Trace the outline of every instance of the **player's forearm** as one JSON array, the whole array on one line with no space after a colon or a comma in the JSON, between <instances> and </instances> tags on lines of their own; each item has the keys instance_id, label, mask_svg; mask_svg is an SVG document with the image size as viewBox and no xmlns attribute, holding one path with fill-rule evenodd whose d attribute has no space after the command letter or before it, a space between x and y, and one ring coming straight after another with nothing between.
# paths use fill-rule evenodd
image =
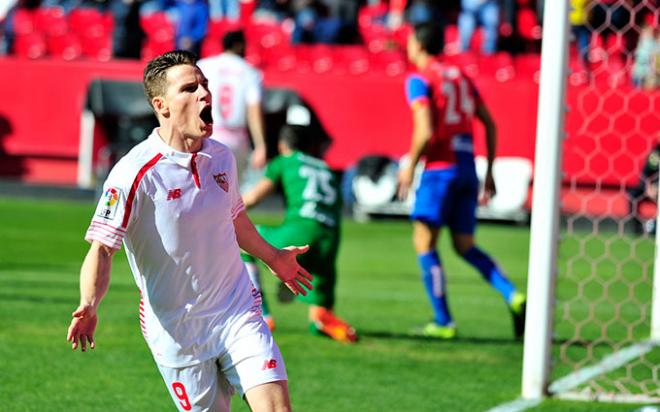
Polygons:
<instances>
[{"instance_id":1,"label":"player's forearm","mask_svg":"<svg viewBox=\"0 0 660 412\"><path fill-rule=\"evenodd\" d=\"M431 134L423 130L415 130L413 133L412 141L409 153L410 165L413 169L419 161L426 148L431 137Z\"/></svg>"},{"instance_id":2,"label":"player's forearm","mask_svg":"<svg viewBox=\"0 0 660 412\"><path fill-rule=\"evenodd\" d=\"M262 148L266 148L265 139L264 124L263 120L262 111L259 103L248 105L247 116L248 124L255 148L255 149Z\"/></svg>"},{"instance_id":3,"label":"player's forearm","mask_svg":"<svg viewBox=\"0 0 660 412\"><path fill-rule=\"evenodd\" d=\"M485 130L486 144L488 164L489 169L491 169L495 158L497 141L497 133L495 124L490 113L485 104L482 103L477 106L476 114L477 118L481 121L484 126Z\"/></svg>"},{"instance_id":4,"label":"player's forearm","mask_svg":"<svg viewBox=\"0 0 660 412\"><path fill-rule=\"evenodd\" d=\"M90 248L82 264L80 276L80 281L81 305L87 306L96 310L107 291L109 286L112 257L113 251L95 240Z\"/></svg>"},{"instance_id":5,"label":"player's forearm","mask_svg":"<svg viewBox=\"0 0 660 412\"><path fill-rule=\"evenodd\" d=\"M431 115L428 105L418 104L413 106L413 130L409 155L412 167L414 168L419 161L433 135L433 131Z\"/></svg>"},{"instance_id":6,"label":"player's forearm","mask_svg":"<svg viewBox=\"0 0 660 412\"><path fill-rule=\"evenodd\" d=\"M234 219L234 228L239 246L247 253L261 260L268 265L275 259L278 250L263 239L263 238L258 232L244 210Z\"/></svg>"}]
</instances>

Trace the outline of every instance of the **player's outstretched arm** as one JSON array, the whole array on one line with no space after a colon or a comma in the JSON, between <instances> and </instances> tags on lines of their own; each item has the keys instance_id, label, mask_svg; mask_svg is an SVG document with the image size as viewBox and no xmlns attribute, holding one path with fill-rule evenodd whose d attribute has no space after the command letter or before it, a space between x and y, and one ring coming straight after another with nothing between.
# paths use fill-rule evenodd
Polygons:
<instances>
[{"instance_id":1,"label":"player's outstretched arm","mask_svg":"<svg viewBox=\"0 0 660 412\"><path fill-rule=\"evenodd\" d=\"M243 201L246 207L249 208L259 203L266 197L275 191L276 186L274 182L267 178L263 178L256 184L254 188L242 196L243 197Z\"/></svg>"},{"instance_id":2,"label":"player's outstretched arm","mask_svg":"<svg viewBox=\"0 0 660 412\"><path fill-rule=\"evenodd\" d=\"M80 284L81 301L78 307L72 314L72 320L67 333L67 341L72 342L72 349L76 350L79 345L84 353L88 342L92 350L95 346L94 335L98 319L97 314L97 308L108 289L109 285L112 257L114 250L97 241L93 241L81 267Z\"/></svg>"},{"instance_id":3,"label":"player's outstretched arm","mask_svg":"<svg viewBox=\"0 0 660 412\"><path fill-rule=\"evenodd\" d=\"M239 246L247 253L263 261L278 278L296 295L301 294L306 296L308 290L312 289L311 282L313 278L309 272L298 263L297 256L308 251L309 246L298 247L292 246L282 249L275 248L263 239L263 238L258 232L244 210L234 219L234 226Z\"/></svg>"}]
</instances>

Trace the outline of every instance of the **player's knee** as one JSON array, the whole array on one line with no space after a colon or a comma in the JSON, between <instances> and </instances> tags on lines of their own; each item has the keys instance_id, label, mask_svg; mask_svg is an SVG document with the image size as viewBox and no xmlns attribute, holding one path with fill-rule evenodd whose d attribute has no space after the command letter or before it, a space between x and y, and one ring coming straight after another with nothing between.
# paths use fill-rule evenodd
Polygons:
<instances>
[{"instance_id":1,"label":"player's knee","mask_svg":"<svg viewBox=\"0 0 660 412\"><path fill-rule=\"evenodd\" d=\"M470 239L459 238L455 238L453 242L453 247L455 251L458 255L463 256L474 246L474 242Z\"/></svg>"}]
</instances>

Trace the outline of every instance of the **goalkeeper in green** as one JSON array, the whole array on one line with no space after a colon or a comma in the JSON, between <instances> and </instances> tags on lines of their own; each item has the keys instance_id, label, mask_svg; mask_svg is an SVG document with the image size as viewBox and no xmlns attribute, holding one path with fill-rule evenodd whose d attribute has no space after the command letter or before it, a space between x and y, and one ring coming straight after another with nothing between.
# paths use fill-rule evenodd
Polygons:
<instances>
[{"instance_id":1,"label":"goalkeeper in green","mask_svg":"<svg viewBox=\"0 0 660 412\"><path fill-rule=\"evenodd\" d=\"M341 342L352 343L357 341L357 334L349 324L334 315L336 272L336 260L340 239L341 203L339 183L337 178L324 161L312 154L318 151L309 146L310 139L305 139L305 130L302 126L283 126L280 134L278 144L279 155L270 161L266 168L264 176L255 187L242 197L247 208L253 206L275 191L280 186L284 195L286 207L284 222L278 226L258 226L259 233L269 242L278 248L293 244L310 246L309 252L300 256L300 263L314 275L313 290L299 300L310 305L309 313L310 329L315 334L324 335ZM242 255L254 285L261 292L258 268L254 258L248 255ZM276 326L264 299L262 305L264 317L271 330ZM280 296L287 291L280 290Z\"/></svg>"}]
</instances>

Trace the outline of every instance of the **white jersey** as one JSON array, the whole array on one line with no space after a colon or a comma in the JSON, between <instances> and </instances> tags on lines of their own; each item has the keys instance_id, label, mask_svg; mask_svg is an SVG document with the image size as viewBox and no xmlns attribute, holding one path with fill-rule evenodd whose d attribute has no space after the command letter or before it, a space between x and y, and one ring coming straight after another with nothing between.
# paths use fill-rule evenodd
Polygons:
<instances>
[{"instance_id":1,"label":"white jersey","mask_svg":"<svg viewBox=\"0 0 660 412\"><path fill-rule=\"evenodd\" d=\"M205 138L201 151L194 154L178 152L163 142L156 128L149 138L136 146L116 164L104 185L104 192L85 237L87 241L97 240L114 249L119 249L123 240L130 267L141 295L139 315L143 334L158 364L169 367L185 367L202 362L222 352L223 342L231 333L232 324L247 317L260 316L260 296L253 287L240 256L233 221L244 208L237 184L235 161L229 149L220 143Z\"/></svg>"},{"instance_id":2,"label":"white jersey","mask_svg":"<svg viewBox=\"0 0 660 412\"><path fill-rule=\"evenodd\" d=\"M248 136L246 128L247 120L247 105L260 104L262 93L262 74L241 57L232 53L223 53L219 55L199 60L197 64L208 80L209 89L213 97L212 113L214 124L212 138L228 145L233 149L242 144L247 144Z\"/></svg>"}]
</instances>

